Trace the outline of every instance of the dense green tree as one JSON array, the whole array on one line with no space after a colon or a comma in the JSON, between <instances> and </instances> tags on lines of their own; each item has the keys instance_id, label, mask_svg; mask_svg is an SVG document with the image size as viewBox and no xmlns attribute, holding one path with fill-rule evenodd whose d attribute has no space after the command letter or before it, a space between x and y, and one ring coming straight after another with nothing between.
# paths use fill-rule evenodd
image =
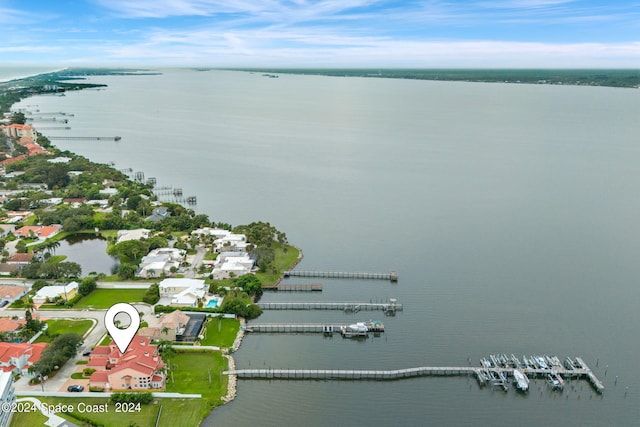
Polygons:
<instances>
[{"instance_id":1,"label":"dense green tree","mask_svg":"<svg viewBox=\"0 0 640 427\"><path fill-rule=\"evenodd\" d=\"M255 275L251 274L247 274L240 277L234 280L235 284L243 289L246 293L250 295L261 296L263 292L261 283L259 279Z\"/></svg>"},{"instance_id":2,"label":"dense green tree","mask_svg":"<svg viewBox=\"0 0 640 427\"><path fill-rule=\"evenodd\" d=\"M137 270L136 266L131 264L123 263L117 268L116 273L121 280L131 279L134 278Z\"/></svg>"},{"instance_id":3,"label":"dense green tree","mask_svg":"<svg viewBox=\"0 0 640 427\"><path fill-rule=\"evenodd\" d=\"M22 112L16 112L11 115L11 123L14 124L23 124L23 126L26 122L26 115Z\"/></svg>"},{"instance_id":4,"label":"dense green tree","mask_svg":"<svg viewBox=\"0 0 640 427\"><path fill-rule=\"evenodd\" d=\"M97 285L96 278L94 277L87 277L82 279L78 289L79 294L80 294L84 296L89 295L92 291L96 289Z\"/></svg>"},{"instance_id":5,"label":"dense green tree","mask_svg":"<svg viewBox=\"0 0 640 427\"><path fill-rule=\"evenodd\" d=\"M129 240L117 244L110 247L108 250L109 255L116 256L122 263L139 264L141 258L149 252L149 245L146 241L133 240Z\"/></svg>"}]
</instances>

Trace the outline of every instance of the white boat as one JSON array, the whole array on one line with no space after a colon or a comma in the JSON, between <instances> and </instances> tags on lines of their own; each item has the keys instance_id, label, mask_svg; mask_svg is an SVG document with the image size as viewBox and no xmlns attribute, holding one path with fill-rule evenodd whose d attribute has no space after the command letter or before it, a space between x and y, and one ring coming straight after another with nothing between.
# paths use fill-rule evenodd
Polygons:
<instances>
[{"instance_id":1,"label":"white boat","mask_svg":"<svg viewBox=\"0 0 640 427\"><path fill-rule=\"evenodd\" d=\"M518 369L514 369L513 374L514 372L514 382L518 390L525 392L528 391L529 385L529 380L527 376L521 371Z\"/></svg>"}]
</instances>

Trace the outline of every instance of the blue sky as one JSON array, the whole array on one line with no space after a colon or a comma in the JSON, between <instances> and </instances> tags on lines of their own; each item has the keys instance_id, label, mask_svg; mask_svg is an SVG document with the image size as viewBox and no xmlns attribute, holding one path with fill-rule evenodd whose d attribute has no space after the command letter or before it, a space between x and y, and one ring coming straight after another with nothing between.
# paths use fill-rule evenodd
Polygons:
<instances>
[{"instance_id":1,"label":"blue sky","mask_svg":"<svg viewBox=\"0 0 640 427\"><path fill-rule=\"evenodd\" d=\"M640 1L538 0L409 0L403 1L369 0L79 0L0 0L0 65L96 66L214 66L399 67L541 67L554 68L589 67L640 68Z\"/></svg>"}]
</instances>

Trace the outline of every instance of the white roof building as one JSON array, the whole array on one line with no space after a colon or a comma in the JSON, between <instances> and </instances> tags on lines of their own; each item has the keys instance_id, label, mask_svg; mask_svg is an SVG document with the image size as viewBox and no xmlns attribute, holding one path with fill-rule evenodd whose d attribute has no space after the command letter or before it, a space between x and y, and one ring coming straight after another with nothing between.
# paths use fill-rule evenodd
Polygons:
<instances>
[{"instance_id":1,"label":"white roof building","mask_svg":"<svg viewBox=\"0 0 640 427\"><path fill-rule=\"evenodd\" d=\"M76 281L69 283L65 285L60 285L46 286L37 291L37 292L33 298L33 302L37 304L42 304L48 299L52 300L58 297L71 298L76 295L79 285Z\"/></svg>"},{"instance_id":2,"label":"white roof building","mask_svg":"<svg viewBox=\"0 0 640 427\"><path fill-rule=\"evenodd\" d=\"M199 295L201 291L203 297L208 289L208 285L206 285L205 281L201 279L177 278L169 278L162 280L159 284L160 296L175 296L187 290L192 291Z\"/></svg>"},{"instance_id":3,"label":"white roof building","mask_svg":"<svg viewBox=\"0 0 640 427\"><path fill-rule=\"evenodd\" d=\"M193 234L201 236L205 236L208 235L213 236L217 239L222 238L230 234L231 234L231 232L227 230L224 229L205 227L192 231L192 235Z\"/></svg>"},{"instance_id":4,"label":"white roof building","mask_svg":"<svg viewBox=\"0 0 640 427\"><path fill-rule=\"evenodd\" d=\"M141 229L127 230L119 230L117 233L117 243L120 243L124 241L133 240L148 239L150 234L151 230L142 228Z\"/></svg>"}]
</instances>

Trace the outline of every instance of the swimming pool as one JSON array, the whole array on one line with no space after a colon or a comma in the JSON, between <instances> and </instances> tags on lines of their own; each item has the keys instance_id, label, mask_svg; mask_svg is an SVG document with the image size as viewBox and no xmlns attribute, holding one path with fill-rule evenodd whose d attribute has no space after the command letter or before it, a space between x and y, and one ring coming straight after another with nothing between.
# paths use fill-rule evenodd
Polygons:
<instances>
[{"instance_id":1,"label":"swimming pool","mask_svg":"<svg viewBox=\"0 0 640 427\"><path fill-rule=\"evenodd\" d=\"M220 305L222 299L218 297L214 297L207 302L206 308L215 308Z\"/></svg>"}]
</instances>

